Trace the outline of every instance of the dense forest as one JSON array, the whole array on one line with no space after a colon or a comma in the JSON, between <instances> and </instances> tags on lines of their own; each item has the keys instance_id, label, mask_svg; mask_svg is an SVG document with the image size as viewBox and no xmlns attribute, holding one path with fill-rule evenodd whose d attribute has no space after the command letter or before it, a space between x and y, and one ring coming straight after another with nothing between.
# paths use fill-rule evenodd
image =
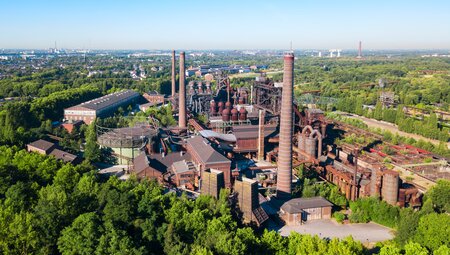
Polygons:
<instances>
[{"instance_id":1,"label":"dense forest","mask_svg":"<svg viewBox=\"0 0 450 255\"><path fill-rule=\"evenodd\" d=\"M155 182L144 181L139 182L133 177L126 181L121 181L115 177L105 180L95 174L90 166L86 163L79 166L65 165L52 158L11 147L2 146L0 151L0 251L4 254L213 254L365 254L370 251L352 238L325 240L318 237L293 233L284 238L274 231L255 231L252 227L240 225L231 207L227 190L223 190L219 199L201 195L195 201L165 190ZM374 221L397 229L397 237L393 242L375 247L382 254L427 254L432 250L436 254L448 254L449 236L449 210L450 182L442 181L427 194L424 208L417 212L410 209L400 209L372 199L365 199L349 204L353 211L352 221L359 222ZM336 196L335 192L308 182L303 184L302 192L306 197L318 194Z\"/></svg>"}]
</instances>

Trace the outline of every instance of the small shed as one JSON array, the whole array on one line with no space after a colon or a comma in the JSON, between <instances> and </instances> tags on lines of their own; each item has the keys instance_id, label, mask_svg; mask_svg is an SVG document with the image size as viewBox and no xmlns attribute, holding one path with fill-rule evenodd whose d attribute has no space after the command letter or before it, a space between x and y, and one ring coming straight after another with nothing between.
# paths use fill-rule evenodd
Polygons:
<instances>
[{"instance_id":1,"label":"small shed","mask_svg":"<svg viewBox=\"0 0 450 255\"><path fill-rule=\"evenodd\" d=\"M281 217L286 223L288 225L300 225L304 222L309 220L324 219L330 219L331 217L332 208L333 204L324 198L322 197L313 197L309 198L295 198L288 201L283 204L280 209Z\"/></svg>"}]
</instances>

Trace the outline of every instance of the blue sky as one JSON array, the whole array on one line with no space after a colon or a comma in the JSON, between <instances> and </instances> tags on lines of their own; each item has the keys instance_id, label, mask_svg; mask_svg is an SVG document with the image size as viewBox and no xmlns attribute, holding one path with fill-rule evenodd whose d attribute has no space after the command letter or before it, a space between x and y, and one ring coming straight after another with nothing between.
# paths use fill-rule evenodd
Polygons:
<instances>
[{"instance_id":1,"label":"blue sky","mask_svg":"<svg viewBox=\"0 0 450 255\"><path fill-rule=\"evenodd\" d=\"M358 0L231 0L216 1L196 0L149 0L145 1L131 0L0 0L0 48L50 48L57 40L58 47L71 48L113 49L288 49L291 40L295 49L326 48L336 48L349 49L356 48L360 39L365 49L450 49L450 1L430 0Z\"/></svg>"}]
</instances>

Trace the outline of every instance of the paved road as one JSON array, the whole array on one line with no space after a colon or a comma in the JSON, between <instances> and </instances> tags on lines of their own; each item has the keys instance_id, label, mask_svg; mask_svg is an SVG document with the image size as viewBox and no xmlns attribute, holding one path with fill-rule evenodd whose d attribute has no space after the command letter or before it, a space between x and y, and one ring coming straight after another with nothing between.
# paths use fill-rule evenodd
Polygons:
<instances>
[{"instance_id":1,"label":"paved road","mask_svg":"<svg viewBox=\"0 0 450 255\"><path fill-rule=\"evenodd\" d=\"M317 235L323 238L339 238L341 239L351 235L356 240L360 241L366 245L378 242L392 239L394 236L391 229L374 223L346 224L340 224L332 220L312 220L301 226L283 226L279 231L280 235L287 236L293 231L303 234Z\"/></svg>"},{"instance_id":2,"label":"paved road","mask_svg":"<svg viewBox=\"0 0 450 255\"><path fill-rule=\"evenodd\" d=\"M437 140L427 138L420 135L408 133L398 130L398 127L394 124L383 121L379 121L361 116L353 114L342 112L337 112L338 114L351 118L359 119L372 128L380 128L383 130L387 130L394 134L397 133L401 136L403 136L413 138L417 140L422 139L422 140L430 142L435 145L439 145L439 141ZM447 145L450 150L450 142L448 142Z\"/></svg>"}]
</instances>

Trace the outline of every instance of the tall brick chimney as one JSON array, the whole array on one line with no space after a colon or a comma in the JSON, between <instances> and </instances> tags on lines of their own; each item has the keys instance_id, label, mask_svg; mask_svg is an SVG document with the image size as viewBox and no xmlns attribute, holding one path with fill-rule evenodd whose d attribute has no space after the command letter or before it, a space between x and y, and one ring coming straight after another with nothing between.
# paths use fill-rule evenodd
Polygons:
<instances>
[{"instance_id":1,"label":"tall brick chimney","mask_svg":"<svg viewBox=\"0 0 450 255\"><path fill-rule=\"evenodd\" d=\"M293 96L294 74L294 53L286 53L284 56L284 66L283 83L282 96L280 120L279 149L277 166L278 164L277 183L277 197L283 199L289 199L291 196L292 170L292 146L293 122L292 118L293 106Z\"/></svg>"},{"instance_id":2,"label":"tall brick chimney","mask_svg":"<svg viewBox=\"0 0 450 255\"><path fill-rule=\"evenodd\" d=\"M172 53L172 76L171 93L172 97L174 97L176 92L176 63L175 50L173 50Z\"/></svg>"},{"instance_id":3,"label":"tall brick chimney","mask_svg":"<svg viewBox=\"0 0 450 255\"><path fill-rule=\"evenodd\" d=\"M184 52L180 52L179 83L179 127L182 128L186 128L186 97L185 76L185 54Z\"/></svg>"}]
</instances>

